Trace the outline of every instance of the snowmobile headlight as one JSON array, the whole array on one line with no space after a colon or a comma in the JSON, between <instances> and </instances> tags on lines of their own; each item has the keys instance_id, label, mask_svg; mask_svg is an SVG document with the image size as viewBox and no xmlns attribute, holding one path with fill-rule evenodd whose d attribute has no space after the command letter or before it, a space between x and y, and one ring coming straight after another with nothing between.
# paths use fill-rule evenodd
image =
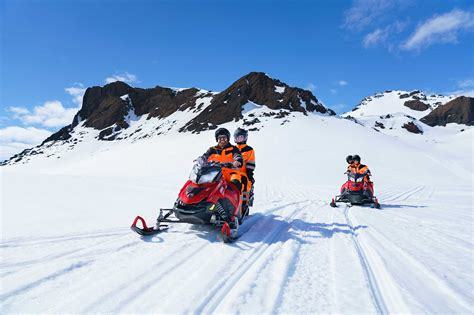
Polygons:
<instances>
[{"instance_id":1,"label":"snowmobile headlight","mask_svg":"<svg viewBox=\"0 0 474 315\"><path fill-rule=\"evenodd\" d=\"M213 181L218 174L219 173L216 169L215 171L212 171L206 174L201 175L198 180L198 184L200 184L209 183Z\"/></svg>"}]
</instances>

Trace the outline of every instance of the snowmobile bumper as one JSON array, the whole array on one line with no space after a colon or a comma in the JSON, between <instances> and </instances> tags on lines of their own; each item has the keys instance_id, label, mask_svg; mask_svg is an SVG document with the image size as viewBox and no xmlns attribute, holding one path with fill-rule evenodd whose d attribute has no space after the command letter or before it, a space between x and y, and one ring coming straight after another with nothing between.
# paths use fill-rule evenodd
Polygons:
<instances>
[{"instance_id":1,"label":"snowmobile bumper","mask_svg":"<svg viewBox=\"0 0 474 315\"><path fill-rule=\"evenodd\" d=\"M338 200L344 202L348 202L354 205L360 205L366 203L370 203L373 201L369 197L361 193L354 193L350 192L343 195L340 196L342 197Z\"/></svg>"},{"instance_id":2,"label":"snowmobile bumper","mask_svg":"<svg viewBox=\"0 0 474 315\"><path fill-rule=\"evenodd\" d=\"M374 204L376 208L380 208L380 204L378 202L377 198L373 197L371 197L368 195L362 192L358 191L358 192L347 191L342 194L333 198L333 199L330 204L332 207L336 207L336 203L339 202L350 203L348 204L355 205Z\"/></svg>"},{"instance_id":3,"label":"snowmobile bumper","mask_svg":"<svg viewBox=\"0 0 474 315\"><path fill-rule=\"evenodd\" d=\"M211 218L215 213L214 208L215 210L215 205L211 203L207 202L201 203L194 205L190 205L182 203L178 201L174 204L173 212L176 217L180 222L194 224L210 224Z\"/></svg>"}]
</instances>

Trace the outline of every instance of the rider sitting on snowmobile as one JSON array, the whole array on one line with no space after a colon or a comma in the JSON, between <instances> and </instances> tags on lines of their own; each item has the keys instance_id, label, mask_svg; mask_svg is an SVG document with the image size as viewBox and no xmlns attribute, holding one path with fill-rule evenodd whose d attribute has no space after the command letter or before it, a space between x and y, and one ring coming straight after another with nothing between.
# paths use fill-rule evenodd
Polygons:
<instances>
[{"instance_id":1,"label":"rider sitting on snowmobile","mask_svg":"<svg viewBox=\"0 0 474 315\"><path fill-rule=\"evenodd\" d=\"M197 163L210 162L229 163L233 165L233 168L226 167L222 167L222 173L225 180L230 183L233 183L240 192L242 191L242 173L239 168L243 165L243 159L240 151L238 147L234 146L229 143L230 137L230 132L225 128L218 128L215 133L215 138L217 142L217 145L209 148L202 156L197 159Z\"/></svg>"},{"instance_id":2,"label":"rider sitting on snowmobile","mask_svg":"<svg viewBox=\"0 0 474 315\"><path fill-rule=\"evenodd\" d=\"M347 156L346 160L349 164L347 169L347 172L351 173L364 175L364 192L370 196L370 198L372 194L368 186L370 185L373 190L373 183L370 179L371 173L369 169L366 165L360 163L361 159L359 155L354 155L352 156ZM352 163L349 163L351 161L352 159Z\"/></svg>"},{"instance_id":3,"label":"rider sitting on snowmobile","mask_svg":"<svg viewBox=\"0 0 474 315\"><path fill-rule=\"evenodd\" d=\"M248 138L248 131L238 127L234 133L234 141L236 142L236 146L239 148L243 158L243 164L241 170L243 174L245 174L242 178L243 192L242 211L244 215L248 215L249 210L248 208L253 205L253 185L255 182L254 175L255 165L255 153L253 148L246 143Z\"/></svg>"},{"instance_id":4,"label":"rider sitting on snowmobile","mask_svg":"<svg viewBox=\"0 0 474 315\"><path fill-rule=\"evenodd\" d=\"M369 182L370 182L370 178L369 177L371 174L369 168L365 165L360 163L361 159L359 155L355 155L351 156L349 155L346 159L346 160L349 164L347 170L347 171L352 173L365 175L364 180L364 181Z\"/></svg>"},{"instance_id":5,"label":"rider sitting on snowmobile","mask_svg":"<svg viewBox=\"0 0 474 315\"><path fill-rule=\"evenodd\" d=\"M353 165L354 161L353 157L352 155L348 155L346 158L346 162L348 163L347 170L347 172L350 172L350 167Z\"/></svg>"}]
</instances>

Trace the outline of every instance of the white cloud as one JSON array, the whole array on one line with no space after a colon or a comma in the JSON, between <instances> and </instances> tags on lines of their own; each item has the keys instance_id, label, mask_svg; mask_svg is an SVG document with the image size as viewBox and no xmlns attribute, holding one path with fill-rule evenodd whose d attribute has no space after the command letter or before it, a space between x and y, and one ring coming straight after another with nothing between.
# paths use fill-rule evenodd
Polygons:
<instances>
[{"instance_id":1,"label":"white cloud","mask_svg":"<svg viewBox=\"0 0 474 315\"><path fill-rule=\"evenodd\" d=\"M371 32L365 35L363 42L363 46L366 48L382 45L387 47L392 51L394 44L392 43L396 41L394 35L401 33L405 29L408 24L407 22L397 20L391 24L390 24L383 28L378 28Z\"/></svg>"},{"instance_id":2,"label":"white cloud","mask_svg":"<svg viewBox=\"0 0 474 315\"><path fill-rule=\"evenodd\" d=\"M75 85L71 87L65 88L65 91L73 97L73 101L76 105L81 106L82 106L82 102L84 94L86 90L81 83L76 83Z\"/></svg>"},{"instance_id":3,"label":"white cloud","mask_svg":"<svg viewBox=\"0 0 474 315\"><path fill-rule=\"evenodd\" d=\"M451 91L445 94L447 94L459 96L463 96L474 97L474 88L470 88L472 89L463 89L459 90Z\"/></svg>"},{"instance_id":4,"label":"white cloud","mask_svg":"<svg viewBox=\"0 0 474 315\"><path fill-rule=\"evenodd\" d=\"M466 79L457 82L457 90L453 91L446 93L449 94L461 96L465 96L474 97L474 79Z\"/></svg>"},{"instance_id":5,"label":"white cloud","mask_svg":"<svg viewBox=\"0 0 474 315\"><path fill-rule=\"evenodd\" d=\"M9 107L9 111L13 113L15 114L13 115L24 115L29 113L29 111L25 108L21 107L17 107L11 106L13 107Z\"/></svg>"},{"instance_id":6,"label":"white cloud","mask_svg":"<svg viewBox=\"0 0 474 315\"><path fill-rule=\"evenodd\" d=\"M305 90L308 90L312 92L315 90L316 86L312 83L310 82L305 88Z\"/></svg>"},{"instance_id":7,"label":"white cloud","mask_svg":"<svg viewBox=\"0 0 474 315\"><path fill-rule=\"evenodd\" d=\"M47 130L33 127L26 127L26 128L15 126L11 126L4 128L0 129L0 140L2 143L7 142L15 142L33 144L40 143L53 133Z\"/></svg>"},{"instance_id":8,"label":"white cloud","mask_svg":"<svg viewBox=\"0 0 474 315\"><path fill-rule=\"evenodd\" d=\"M40 129L32 127L25 128L16 126L11 126L4 128L0 129L0 160L4 160L21 151L39 144L53 133L44 129Z\"/></svg>"},{"instance_id":9,"label":"white cloud","mask_svg":"<svg viewBox=\"0 0 474 315\"><path fill-rule=\"evenodd\" d=\"M9 110L14 113L14 118L19 119L23 124L28 125L40 125L46 127L62 127L71 123L75 114L79 108L64 108L60 101L54 100L56 101L49 101L45 102L42 106L35 106L32 112L28 109L21 107L10 107Z\"/></svg>"},{"instance_id":10,"label":"white cloud","mask_svg":"<svg viewBox=\"0 0 474 315\"><path fill-rule=\"evenodd\" d=\"M138 79L136 75L126 72L122 74L118 74L111 76L110 76L105 79L105 82L108 84L113 82L120 81L127 83L131 83L138 82Z\"/></svg>"},{"instance_id":11,"label":"white cloud","mask_svg":"<svg viewBox=\"0 0 474 315\"><path fill-rule=\"evenodd\" d=\"M343 80L339 80L338 83L339 86L346 86L348 84L347 81Z\"/></svg>"},{"instance_id":12,"label":"white cloud","mask_svg":"<svg viewBox=\"0 0 474 315\"><path fill-rule=\"evenodd\" d=\"M372 32L367 34L364 38L363 43L364 47L367 48L373 46L375 46L381 43L385 42L388 36L388 30L387 28L381 29L379 28Z\"/></svg>"},{"instance_id":13,"label":"white cloud","mask_svg":"<svg viewBox=\"0 0 474 315\"><path fill-rule=\"evenodd\" d=\"M335 89L330 89L330 92L333 94L337 94L337 90Z\"/></svg>"},{"instance_id":14,"label":"white cloud","mask_svg":"<svg viewBox=\"0 0 474 315\"><path fill-rule=\"evenodd\" d=\"M474 13L455 9L453 11L440 15L436 15L419 25L415 31L405 42L401 47L402 49L409 50L414 50L429 46L436 43L457 43L459 32L473 30L474 28Z\"/></svg>"},{"instance_id":15,"label":"white cloud","mask_svg":"<svg viewBox=\"0 0 474 315\"><path fill-rule=\"evenodd\" d=\"M402 0L354 0L351 7L344 12L344 20L343 27L347 29L359 31L369 26L382 17L387 13L391 12L394 7L401 2L406 2Z\"/></svg>"},{"instance_id":16,"label":"white cloud","mask_svg":"<svg viewBox=\"0 0 474 315\"><path fill-rule=\"evenodd\" d=\"M466 79L464 80L458 81L458 84L457 84L459 88L474 88L474 79Z\"/></svg>"},{"instance_id":17,"label":"white cloud","mask_svg":"<svg viewBox=\"0 0 474 315\"><path fill-rule=\"evenodd\" d=\"M472 90L467 90L455 91L453 94L461 96L465 96L472 97L474 98L474 89L470 89Z\"/></svg>"}]
</instances>

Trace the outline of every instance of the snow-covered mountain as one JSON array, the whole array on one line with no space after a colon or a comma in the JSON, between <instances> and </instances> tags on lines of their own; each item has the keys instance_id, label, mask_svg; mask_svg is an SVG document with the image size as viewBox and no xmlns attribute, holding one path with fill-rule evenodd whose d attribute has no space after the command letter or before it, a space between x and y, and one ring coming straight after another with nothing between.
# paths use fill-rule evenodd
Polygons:
<instances>
[{"instance_id":1,"label":"snow-covered mountain","mask_svg":"<svg viewBox=\"0 0 474 315\"><path fill-rule=\"evenodd\" d=\"M50 136L41 144L14 156L2 164L25 163L39 156L56 158L61 156L62 152L73 150L84 142L122 140L135 141L140 139L180 132L197 133L208 130L216 129L218 125L233 121L237 121L252 132L263 129L267 121L277 119L283 125L289 122L290 118L308 114L335 115L334 111L322 105L310 91L290 86L261 72L252 72L236 81L224 91L217 93L195 88L179 89L157 87L149 89L134 88L122 82L114 82L101 87L91 87L86 90L81 108L75 116L72 123Z\"/></svg>"},{"instance_id":2,"label":"snow-covered mountain","mask_svg":"<svg viewBox=\"0 0 474 315\"><path fill-rule=\"evenodd\" d=\"M474 277L472 225L473 126L448 122L447 126L426 126L423 135L414 135L400 128L398 136L373 130L373 125L361 126L365 117L395 114L406 108L377 110L374 101L360 106L359 123L333 115L310 94L258 75L240 80L225 92L217 93L196 89L135 89L119 83L90 89L75 122L41 145L19 156L0 169L1 180L2 240L0 246L1 314L32 313L254 313L263 314L286 313L302 314L323 313L472 313ZM249 144L256 149L255 204L241 228L241 237L234 244L221 244L212 228L193 225L172 225L169 230L151 238L140 238L128 228L137 213L152 223L160 209L172 206L192 167L192 161L215 142L212 129L218 124L233 131L238 125L250 128ZM346 155L358 153L370 168L381 210L358 206L331 208L328 203L345 180ZM442 114L431 110L433 117L450 118L449 106ZM416 123L429 113L413 112ZM260 81L263 93L251 88ZM157 109L155 99L168 105ZM227 110L223 123L220 110ZM430 106L443 106L433 101Z\"/></svg>"},{"instance_id":3,"label":"snow-covered mountain","mask_svg":"<svg viewBox=\"0 0 474 315\"><path fill-rule=\"evenodd\" d=\"M78 147L95 147L97 141L104 146L106 141L120 141L133 142L141 139L178 133L197 133L215 129L220 125L233 121L254 132L264 129L268 122L276 119L283 125L309 115L335 116L335 112L323 105L310 91L290 86L261 72L251 72L236 81L222 92L213 92L196 88L167 88L158 86L147 89L132 87L125 83L117 81L103 86L94 86L86 90L81 108L75 116L71 124L64 127L43 141L40 145L23 151L0 164L5 165L20 163L27 163L33 159L60 158L68 152L75 152ZM438 94L426 94L418 90L410 91L388 90L365 98L351 111L340 116L365 127L412 142L421 140L435 142L447 136L464 131L466 126L474 125L474 99L469 97L446 96ZM436 126L447 126L444 128L432 128ZM417 138L410 135L424 135Z\"/></svg>"},{"instance_id":4,"label":"snow-covered mountain","mask_svg":"<svg viewBox=\"0 0 474 315\"><path fill-rule=\"evenodd\" d=\"M432 94L428 95L418 90L413 91L391 90L390 90L364 98L353 110L343 114L342 116L362 125L387 134L402 137L408 137L407 132L419 135L426 133L429 135L425 138L433 138L432 132L436 130L434 137L438 136L440 129L430 128L436 126L446 126L446 124L451 124L443 130L449 133L463 132L465 125L474 125L474 99L469 97L446 96L438 94Z\"/></svg>"}]
</instances>

